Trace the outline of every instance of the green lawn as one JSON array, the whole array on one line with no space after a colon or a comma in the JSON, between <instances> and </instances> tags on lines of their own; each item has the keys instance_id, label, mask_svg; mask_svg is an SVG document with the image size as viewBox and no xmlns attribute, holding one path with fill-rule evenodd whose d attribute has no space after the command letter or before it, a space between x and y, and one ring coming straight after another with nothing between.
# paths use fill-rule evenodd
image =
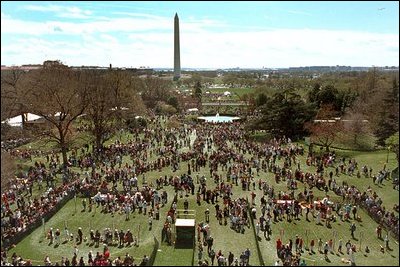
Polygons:
<instances>
[{"instance_id":1,"label":"green lawn","mask_svg":"<svg viewBox=\"0 0 400 267\"><path fill-rule=\"evenodd\" d=\"M63 230L66 224L71 233L77 236L78 227L82 227L84 235L89 238L89 233L90 229L99 229L101 233L107 227L115 229L131 230L134 236L139 236L139 247L133 246L120 248L115 245L110 247L111 257L124 256L127 252L134 257L136 262L140 262L144 255L150 255L154 247L153 233L159 238L164 220L161 215L159 220L153 220L153 230L149 232L147 216L137 213L130 215L130 220L125 221L125 214L117 214L113 215L100 213L100 207L90 213L87 211L82 213L81 199L77 197L77 213L75 213L75 204L74 199L70 200L64 207L45 224L46 233L50 228ZM49 255L52 262L59 262L62 256L66 256L72 258L74 250L75 242L71 241L60 244L59 248L55 244L49 245L49 240L44 238L44 231L43 227L39 227L21 242L16 245L17 246L9 251L10 255L14 252L22 256L26 259L32 259L35 264L42 263L45 256ZM82 255L87 262L87 254L91 249L94 253L97 251L102 251L102 243L99 248L91 246L89 241L78 245L78 259ZM166 206L161 210L164 214ZM62 238L64 233L62 230L61 234Z\"/></svg>"},{"instance_id":2,"label":"green lawn","mask_svg":"<svg viewBox=\"0 0 400 267\"><path fill-rule=\"evenodd\" d=\"M226 97L226 99L233 100L239 100L240 97L245 94L250 94L255 92L255 88L245 87L243 88L208 88L202 89L203 95L203 101L204 101L209 98L205 92L208 91L211 93L219 93L221 94L227 91L228 91L232 94L231 95L230 97Z\"/></svg>"},{"instance_id":3,"label":"green lawn","mask_svg":"<svg viewBox=\"0 0 400 267\"><path fill-rule=\"evenodd\" d=\"M314 221L308 222L303 218L299 221L275 223L272 227L273 234L271 240L262 239L258 241L254 238L252 226L246 229L244 234L237 233L225 225L219 225L215 217L215 207L202 201L199 207L195 201L195 196L189 195L189 209L196 209L196 223L204 221L204 212L206 208L210 208L210 225L216 253L220 248L225 256L230 251L237 257L248 247L251 251L250 265L261 265L256 250L257 241L260 245L262 257L266 265L272 265L277 258L275 247L275 242L282 228L284 231L283 241L287 243L289 238L294 239L297 233L307 241L305 234L308 233L308 239L320 237L325 241L332 237L333 231L337 231L337 239L342 238L346 242L349 236L349 222L337 222L332 224L332 229L327 229L323 226L316 225ZM46 230L50 227L64 229L65 222L71 231L76 235L78 227L82 227L85 235L89 234L89 227L96 229L103 229L107 227L127 230L129 227L136 236L140 224L140 243L139 247L110 248L112 258L119 255L123 256L128 252L135 257L136 262L140 261L144 254L149 255L154 247L153 234L161 242L161 231L167 209L170 207L173 194L173 188L169 186L164 188L169 194L167 205L161 210L160 221L154 221L152 231L148 231L147 217L136 213L129 221L125 221L125 215L114 215L97 213L81 212L80 199L76 214L74 214L74 200L69 201L57 214L46 223ZM367 243L372 251L367 255L363 251L356 254L356 265L397 265L399 260L399 245L391 238L390 245L393 250L382 254L379 250L379 245L383 244L382 240L377 239L374 230L377 225L367 214L359 209L362 222L357 223L356 240L357 248L361 245L364 250ZM62 245L57 248L48 245L48 240L44 240L43 228L39 227L10 251L9 255L15 252L19 255L34 260L34 264L42 264L45 256L49 255L53 262L61 260L61 256L72 257L74 249L72 241ZM361 190L366 190L369 184L382 199L385 207L390 210L399 201L399 193L392 188L390 181L385 181L382 186L374 185L371 178L359 178L342 174L336 178L338 182L347 181ZM163 265L191 265L193 254L195 266L197 263L197 250L187 249L177 249L164 243L161 243L154 264L158 266ZM366 164L372 166L374 174L386 164L387 151L369 152L347 151L336 150L338 156L352 157L358 161L360 167ZM348 258L347 255L329 255L330 262L326 262L320 254L309 255L308 252L302 255L309 265L348 265L341 262L341 258ZM182 162L178 171L174 173L170 168L164 168L162 172L154 171L145 174L147 181L154 183L155 179L162 175L181 175L187 171L187 162ZM287 191L285 183L276 184L271 173L265 173L261 171L255 180L262 179L274 186L276 192L280 190ZM89 250L100 251L101 247L96 249L84 243L78 246L79 251L78 256L82 256L86 259ZM207 176L207 187L215 187L214 182L209 177L209 167L201 169L200 173L192 172L194 180L197 174ZM243 191L240 185L234 187L233 198L242 197L250 197L251 191ZM394 154L390 154L386 168L393 170L397 164ZM316 167L305 165L306 157L299 157L303 170L314 172ZM257 185L255 191L257 208L262 194ZM326 193L314 188L315 197L324 197ZM178 208L183 208L184 197L178 199ZM331 199L335 201L341 198L329 192ZM123 134L123 142L127 142L131 135ZM123 163L131 163L130 157L124 156ZM42 193L34 187L34 196ZM20 161L20 163L29 166L32 162ZM225 173L219 169L218 173L225 177ZM113 142L116 138L112 138L106 144ZM303 185L299 184L299 190L303 190ZM32 160L44 160L43 158L35 158ZM139 186L143 176L139 176ZM250 153L246 155L247 159L251 157ZM283 165L282 159L278 164ZM206 252L203 258L207 258Z\"/></svg>"}]
</instances>

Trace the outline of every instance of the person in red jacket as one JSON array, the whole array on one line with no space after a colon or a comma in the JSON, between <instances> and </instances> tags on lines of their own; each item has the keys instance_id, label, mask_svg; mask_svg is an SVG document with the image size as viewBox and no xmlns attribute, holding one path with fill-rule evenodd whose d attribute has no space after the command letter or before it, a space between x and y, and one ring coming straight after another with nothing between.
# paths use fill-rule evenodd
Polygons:
<instances>
[{"instance_id":1,"label":"person in red jacket","mask_svg":"<svg viewBox=\"0 0 400 267\"><path fill-rule=\"evenodd\" d=\"M107 260L110 258L110 253L109 249L106 245L104 246L103 255L104 259Z\"/></svg>"},{"instance_id":2,"label":"person in red jacket","mask_svg":"<svg viewBox=\"0 0 400 267\"><path fill-rule=\"evenodd\" d=\"M276 242L276 246L278 256L279 254L280 249L281 251L282 246L282 242L279 237L277 241Z\"/></svg>"}]
</instances>

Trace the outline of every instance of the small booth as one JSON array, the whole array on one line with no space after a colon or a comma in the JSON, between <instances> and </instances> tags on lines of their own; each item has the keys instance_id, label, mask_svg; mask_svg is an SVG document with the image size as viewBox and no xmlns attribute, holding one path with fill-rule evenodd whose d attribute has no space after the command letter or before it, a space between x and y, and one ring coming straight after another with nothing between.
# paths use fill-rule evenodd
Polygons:
<instances>
[{"instance_id":1,"label":"small booth","mask_svg":"<svg viewBox=\"0 0 400 267\"><path fill-rule=\"evenodd\" d=\"M176 219L175 226L176 240L175 245L180 247L191 248L193 247L195 238L195 219Z\"/></svg>"}]
</instances>

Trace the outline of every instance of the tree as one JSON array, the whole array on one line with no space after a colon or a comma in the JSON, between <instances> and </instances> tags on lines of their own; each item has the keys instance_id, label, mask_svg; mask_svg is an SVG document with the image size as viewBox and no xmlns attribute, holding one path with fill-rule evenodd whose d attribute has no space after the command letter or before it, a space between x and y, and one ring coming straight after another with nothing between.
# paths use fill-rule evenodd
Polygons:
<instances>
[{"instance_id":1,"label":"tree","mask_svg":"<svg viewBox=\"0 0 400 267\"><path fill-rule=\"evenodd\" d=\"M25 120L23 113L26 112L23 108L23 105L20 101L19 95L23 95L24 86L22 86L25 72L19 68L15 67L10 70L1 70L1 120L17 115L15 114L21 114L22 118L22 126L24 126Z\"/></svg>"},{"instance_id":2,"label":"tree","mask_svg":"<svg viewBox=\"0 0 400 267\"><path fill-rule=\"evenodd\" d=\"M376 123L376 127L374 133L377 138L377 143L380 145L384 145L386 139L391 136L395 133L399 131L399 84L397 79L392 79L392 87L384 93L383 101L382 105L378 109L378 115Z\"/></svg>"},{"instance_id":3,"label":"tree","mask_svg":"<svg viewBox=\"0 0 400 267\"><path fill-rule=\"evenodd\" d=\"M26 83L27 89L24 94L19 96L25 108L42 117L48 122L50 126L55 127L55 131L50 130L45 133L52 140L58 143L61 149L64 167L67 168L67 163L68 139L72 132L71 129L72 123L76 120L78 116L82 115L87 105L87 84L81 72L73 70L63 65L58 65L41 68L40 70L29 72L29 78Z\"/></svg>"},{"instance_id":4,"label":"tree","mask_svg":"<svg viewBox=\"0 0 400 267\"><path fill-rule=\"evenodd\" d=\"M88 88L88 104L86 110L86 115L85 119L88 123L89 129L95 140L96 151L101 151L104 142L109 134L115 129L114 125L116 109L114 104L113 93L110 89L109 81L105 78L105 74L98 71L86 71L86 81Z\"/></svg>"},{"instance_id":5,"label":"tree","mask_svg":"<svg viewBox=\"0 0 400 267\"><path fill-rule=\"evenodd\" d=\"M262 106L267 103L268 99L268 97L263 93L261 93L257 95L256 102L256 106L258 107Z\"/></svg>"},{"instance_id":6,"label":"tree","mask_svg":"<svg viewBox=\"0 0 400 267\"><path fill-rule=\"evenodd\" d=\"M320 107L322 105L333 104L336 109L336 97L338 93L338 91L336 87L332 85L328 85L323 87L322 88L317 95L317 101L319 104Z\"/></svg>"},{"instance_id":7,"label":"tree","mask_svg":"<svg viewBox=\"0 0 400 267\"><path fill-rule=\"evenodd\" d=\"M167 104L173 107L178 111L180 110L179 105L179 104L178 100L176 96L170 96L167 101Z\"/></svg>"},{"instance_id":8,"label":"tree","mask_svg":"<svg viewBox=\"0 0 400 267\"><path fill-rule=\"evenodd\" d=\"M106 72L94 70L85 71L85 80L88 90L88 105L86 111L87 119L89 123L89 130L95 138L95 143L97 151L101 151L104 143L120 126L125 125L121 120L127 120L129 116L143 114L145 109L138 91L127 72L123 70L107 70Z\"/></svg>"},{"instance_id":9,"label":"tree","mask_svg":"<svg viewBox=\"0 0 400 267\"><path fill-rule=\"evenodd\" d=\"M172 85L171 81L159 78L147 77L144 79L139 78L135 79L136 86L139 90L142 98L148 108L152 109L156 107L157 102L162 101L166 102L170 94L170 90Z\"/></svg>"},{"instance_id":10,"label":"tree","mask_svg":"<svg viewBox=\"0 0 400 267\"><path fill-rule=\"evenodd\" d=\"M158 102L155 108L155 110L157 114L168 115L172 115L178 112L177 111L173 106L172 106L168 104L163 103L165 102L159 101L161 102Z\"/></svg>"},{"instance_id":11,"label":"tree","mask_svg":"<svg viewBox=\"0 0 400 267\"><path fill-rule=\"evenodd\" d=\"M365 118L365 116L358 112L357 113L356 107L350 111L344 116L343 115L343 120L345 120L345 123L343 125L343 133L347 135L351 138L353 144L359 146L363 145L360 142L360 138L364 136L372 134L371 133L369 123Z\"/></svg>"},{"instance_id":12,"label":"tree","mask_svg":"<svg viewBox=\"0 0 400 267\"><path fill-rule=\"evenodd\" d=\"M337 113L332 105L323 105L319 110L315 118L317 121L310 122L306 124L306 128L310 131L311 135L311 142L320 144L325 147L326 151L329 151L330 146L332 145L337 138L339 133L343 130L343 125L341 121L334 120Z\"/></svg>"},{"instance_id":13,"label":"tree","mask_svg":"<svg viewBox=\"0 0 400 267\"><path fill-rule=\"evenodd\" d=\"M317 103L318 102L318 98L317 98L319 91L320 93L321 87L320 83L315 83L312 90L308 92L308 95L307 96L309 101L313 103Z\"/></svg>"},{"instance_id":14,"label":"tree","mask_svg":"<svg viewBox=\"0 0 400 267\"><path fill-rule=\"evenodd\" d=\"M395 153L398 165L399 165L399 132L396 132L396 133L386 139L385 142L386 146L388 150L393 152Z\"/></svg>"},{"instance_id":15,"label":"tree","mask_svg":"<svg viewBox=\"0 0 400 267\"><path fill-rule=\"evenodd\" d=\"M311 104L304 102L299 95L290 90L286 91L277 93L271 98L267 102L262 108L261 113L261 118L251 122L250 126L254 129L263 129L265 130L274 136L279 137L286 136L295 139L305 136L307 133L304 124L312 119L315 113L315 112Z\"/></svg>"},{"instance_id":16,"label":"tree","mask_svg":"<svg viewBox=\"0 0 400 267\"><path fill-rule=\"evenodd\" d=\"M200 82L201 81L197 81L194 86L194 92L193 94L198 101L199 106L202 100L202 86Z\"/></svg>"}]
</instances>

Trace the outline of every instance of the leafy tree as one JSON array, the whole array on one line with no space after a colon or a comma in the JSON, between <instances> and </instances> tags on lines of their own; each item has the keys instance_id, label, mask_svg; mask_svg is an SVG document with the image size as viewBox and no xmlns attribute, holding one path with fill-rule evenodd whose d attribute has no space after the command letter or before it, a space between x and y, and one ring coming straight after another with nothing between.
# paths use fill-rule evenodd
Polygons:
<instances>
[{"instance_id":1,"label":"leafy tree","mask_svg":"<svg viewBox=\"0 0 400 267\"><path fill-rule=\"evenodd\" d=\"M257 107L262 106L267 103L268 99L268 97L263 93L261 93L257 95L256 101L256 105Z\"/></svg>"},{"instance_id":2,"label":"leafy tree","mask_svg":"<svg viewBox=\"0 0 400 267\"><path fill-rule=\"evenodd\" d=\"M331 85L329 85L322 87L322 88L317 95L317 101L320 107L323 105L331 104L335 105L335 108L337 108L336 105L336 97L338 93L338 91L335 86Z\"/></svg>"},{"instance_id":3,"label":"leafy tree","mask_svg":"<svg viewBox=\"0 0 400 267\"><path fill-rule=\"evenodd\" d=\"M197 98L199 104L201 103L202 97L202 87L200 81L197 81L194 86L194 91L193 95Z\"/></svg>"},{"instance_id":4,"label":"leafy tree","mask_svg":"<svg viewBox=\"0 0 400 267\"><path fill-rule=\"evenodd\" d=\"M167 101L167 104L173 107L178 111L180 110L179 105L179 104L178 100L176 96L170 96Z\"/></svg>"},{"instance_id":5,"label":"leafy tree","mask_svg":"<svg viewBox=\"0 0 400 267\"><path fill-rule=\"evenodd\" d=\"M308 92L308 99L309 101L315 103L313 102L318 102L318 98L317 97L321 89L321 87L320 83L315 83L312 90Z\"/></svg>"},{"instance_id":6,"label":"leafy tree","mask_svg":"<svg viewBox=\"0 0 400 267\"><path fill-rule=\"evenodd\" d=\"M380 145L384 145L385 140L389 137L395 133L399 131L399 84L397 79L393 79L392 84L392 88L386 91L384 96L382 105L378 108L378 112L377 123L374 133L377 138L377 143Z\"/></svg>"},{"instance_id":7,"label":"leafy tree","mask_svg":"<svg viewBox=\"0 0 400 267\"><path fill-rule=\"evenodd\" d=\"M357 96L357 93L350 90L342 90L337 93L334 105L335 105L335 110L340 112L339 114L341 115L345 113L346 109L352 106Z\"/></svg>"},{"instance_id":8,"label":"leafy tree","mask_svg":"<svg viewBox=\"0 0 400 267\"><path fill-rule=\"evenodd\" d=\"M261 111L261 118L252 122L252 128L257 129L263 129L274 136L281 137L285 136L294 139L302 137L307 134L304 124L312 119L315 113L315 111L310 104L303 101L299 95L290 90L288 91L276 93L272 98L267 100L267 102L263 107Z\"/></svg>"}]
</instances>

